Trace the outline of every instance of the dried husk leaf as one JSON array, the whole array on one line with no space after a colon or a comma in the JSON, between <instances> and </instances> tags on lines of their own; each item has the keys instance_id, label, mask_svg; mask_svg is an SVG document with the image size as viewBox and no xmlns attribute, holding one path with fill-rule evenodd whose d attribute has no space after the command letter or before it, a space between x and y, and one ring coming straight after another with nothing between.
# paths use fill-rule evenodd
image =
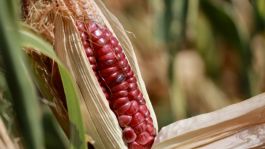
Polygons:
<instances>
[{"instance_id":1,"label":"dried husk leaf","mask_svg":"<svg viewBox=\"0 0 265 149\"><path fill-rule=\"evenodd\" d=\"M164 148L162 149L177 148L238 148L253 147L262 145L265 141L265 94L261 94L250 99L244 101L240 103L232 105L216 111L210 113L204 114L187 119L178 121L167 126L162 128L158 135L152 148L157 149Z\"/></svg>"},{"instance_id":2,"label":"dried husk leaf","mask_svg":"<svg viewBox=\"0 0 265 149\"><path fill-rule=\"evenodd\" d=\"M245 128L234 134L225 138L223 138L220 140L215 141L209 144L204 145L198 148L205 149L211 149L215 148L216 149L220 148L221 149L223 147L232 149L249 148L264 148L265 144L265 124L259 124L261 125L256 125Z\"/></svg>"}]
</instances>

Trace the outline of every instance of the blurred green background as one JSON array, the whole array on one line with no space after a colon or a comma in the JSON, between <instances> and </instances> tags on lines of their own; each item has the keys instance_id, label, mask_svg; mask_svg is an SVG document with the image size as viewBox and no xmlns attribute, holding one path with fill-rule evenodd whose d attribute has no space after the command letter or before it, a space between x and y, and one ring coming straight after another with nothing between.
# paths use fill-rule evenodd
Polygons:
<instances>
[{"instance_id":1,"label":"blurred green background","mask_svg":"<svg viewBox=\"0 0 265 149\"><path fill-rule=\"evenodd\" d=\"M213 111L228 105L242 101L265 91L265 0L259 0L103 0L106 5L118 18L124 26L133 43L145 82L157 116L160 128L177 120L186 118L203 113ZM74 148L86 148L85 143L89 143L83 127L78 99L73 82L67 70L60 64L51 44L30 31L29 27L21 22L21 2L30 2L26 0L2 0L0 6L0 44L0 130L4 121L6 131L0 131L0 142L2 137L10 135L14 143L19 146L23 145L27 148L66 148L70 146ZM75 125L67 139L49 107L56 105L53 100L43 98L36 89L30 65L34 62L26 60L25 52L21 52L25 47L34 49L58 62L66 96L69 121Z\"/></svg>"},{"instance_id":2,"label":"blurred green background","mask_svg":"<svg viewBox=\"0 0 265 149\"><path fill-rule=\"evenodd\" d=\"M104 0L108 7L117 16L124 26L133 42L147 88L158 118L159 126L162 127L177 120L212 111L248 98L257 94L262 93L265 89L265 36L264 32L265 16L265 1L261 0L257 1L241 0Z\"/></svg>"}]
</instances>

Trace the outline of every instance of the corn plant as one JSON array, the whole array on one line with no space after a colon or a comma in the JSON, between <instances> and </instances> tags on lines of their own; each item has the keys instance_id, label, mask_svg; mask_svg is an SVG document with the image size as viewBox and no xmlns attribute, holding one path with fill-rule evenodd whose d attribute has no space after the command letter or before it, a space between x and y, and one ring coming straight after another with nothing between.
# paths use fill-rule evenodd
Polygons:
<instances>
[{"instance_id":1,"label":"corn plant","mask_svg":"<svg viewBox=\"0 0 265 149\"><path fill-rule=\"evenodd\" d=\"M159 130L157 118L147 92L139 67L134 49L126 31L115 16L110 12L100 0L24 0L20 2L12 0L0 2L0 30L3 35L0 39L0 101L1 105L0 134L0 147L13 148L72 148L76 149L91 148L127 148L131 149L152 148L185 148L208 147L216 148L221 145L228 147L240 146L245 147L258 147L265 141L260 134L251 130L264 129L265 118L260 118L265 106L264 95L260 95L239 103L214 112L175 122ZM185 0L175 1L168 0L164 1L150 1L154 9L156 22L156 35L161 39L159 43L163 43L168 57L167 70L167 82L169 86L168 96L170 100L168 111L172 112L174 119L181 119L196 113L197 111L189 107L189 99L193 93L201 98L208 105L218 108L232 103L223 99L222 93L210 77L222 77L218 58L212 58L219 53L214 43L217 41L234 50L228 52L238 55L240 63L235 71L239 71L240 99L246 99L258 92L253 86L258 83L252 80L254 76L252 46L250 40L264 31L264 2L260 0L252 0L250 4L255 18L255 29L250 36L244 36L244 27L234 20L234 16L224 8L231 8L235 4L222 2L219 8L218 2L208 0L194 1ZM207 77L203 75L199 77L199 85L185 87L182 80L178 78L180 53L187 51L198 54L206 64ZM238 135L242 136L242 140L247 139L245 132L260 139L260 143L254 140L243 142L239 140L232 142ZM196 30L198 20L206 31L206 39L199 36L200 30ZM208 57L206 48L215 49L209 54L213 57ZM196 107L200 108L199 102L194 102ZM218 39L213 41L212 32ZM213 97L219 97L211 101L207 100ZM18 136L19 142L14 141ZM222 27L221 23L225 23L225 27ZM15 120L12 123L10 117ZM218 95L209 94L213 92ZM197 90L193 90L197 86ZM5 123L5 127L1 120Z\"/></svg>"}]
</instances>

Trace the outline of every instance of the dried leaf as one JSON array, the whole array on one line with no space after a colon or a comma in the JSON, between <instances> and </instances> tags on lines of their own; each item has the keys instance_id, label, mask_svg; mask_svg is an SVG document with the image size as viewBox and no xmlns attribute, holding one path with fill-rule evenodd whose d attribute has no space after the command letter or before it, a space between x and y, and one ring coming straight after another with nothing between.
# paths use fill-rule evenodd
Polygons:
<instances>
[{"instance_id":1,"label":"dried leaf","mask_svg":"<svg viewBox=\"0 0 265 149\"><path fill-rule=\"evenodd\" d=\"M255 146L261 145L264 140L264 132L265 116L264 118L265 110L265 94L262 94L237 104L231 105L222 109L209 113L197 116L187 119L178 121L167 126L162 128L157 137L153 146L154 149L159 148L189 148L208 147L212 146L214 148L229 148L232 146L236 147ZM241 135L241 138L236 141L234 140ZM247 139L252 136L257 138L253 139Z\"/></svg>"}]
</instances>

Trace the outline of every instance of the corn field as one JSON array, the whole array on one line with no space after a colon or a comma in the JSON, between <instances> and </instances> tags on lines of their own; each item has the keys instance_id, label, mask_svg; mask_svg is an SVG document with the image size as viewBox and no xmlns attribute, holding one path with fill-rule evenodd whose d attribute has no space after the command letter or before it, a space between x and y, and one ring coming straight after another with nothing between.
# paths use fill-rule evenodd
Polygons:
<instances>
[{"instance_id":1,"label":"corn field","mask_svg":"<svg viewBox=\"0 0 265 149\"><path fill-rule=\"evenodd\" d=\"M260 129L265 129L264 118L255 118L263 111L265 103L262 94L265 90L265 0L136 0L20 0L0 0L0 7L0 59L0 148L17 149L23 148L32 149L42 149L69 148L74 149L97 148L127 148L131 149L154 148L188 148L201 147L206 144L194 145L196 141L207 140L208 138L196 138L197 133L191 131L203 133L200 130L206 123L198 123L197 127L193 126L191 122L192 117L198 121L209 120L218 124L207 123L208 130L215 128L216 132L208 131L208 137L216 136L216 141L208 141L208 148L214 148L221 145L229 146L218 137L217 133L228 138L238 134L244 134L246 130L238 131L233 130L232 126L239 124L250 129L254 125ZM211 114L194 117L198 115L222 109L219 113L231 112L231 118L217 119ZM182 121L192 125L187 130L173 130L182 125ZM265 144L265 139L260 139L256 146L260 147ZM235 110L240 104L243 110ZM245 100L252 97L257 101ZM231 122L228 126L223 122ZM229 130L224 135L224 129ZM231 105L238 103L238 106Z\"/></svg>"}]
</instances>

